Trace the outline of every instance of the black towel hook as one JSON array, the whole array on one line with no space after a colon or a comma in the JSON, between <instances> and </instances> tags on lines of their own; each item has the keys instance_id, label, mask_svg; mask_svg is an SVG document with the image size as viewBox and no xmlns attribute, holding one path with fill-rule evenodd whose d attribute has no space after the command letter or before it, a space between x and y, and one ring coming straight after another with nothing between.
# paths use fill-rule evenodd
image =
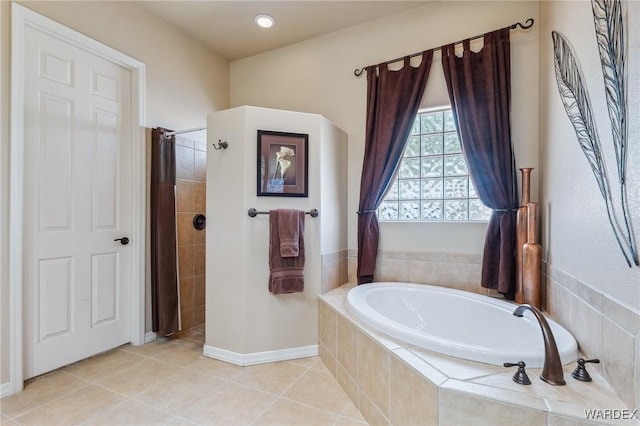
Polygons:
<instances>
[{"instance_id":1,"label":"black towel hook","mask_svg":"<svg viewBox=\"0 0 640 426\"><path fill-rule=\"evenodd\" d=\"M213 143L212 144L213 148L217 150L221 150L222 149L226 150L228 147L228 142L225 141L221 141L220 138L217 146L215 142Z\"/></svg>"}]
</instances>

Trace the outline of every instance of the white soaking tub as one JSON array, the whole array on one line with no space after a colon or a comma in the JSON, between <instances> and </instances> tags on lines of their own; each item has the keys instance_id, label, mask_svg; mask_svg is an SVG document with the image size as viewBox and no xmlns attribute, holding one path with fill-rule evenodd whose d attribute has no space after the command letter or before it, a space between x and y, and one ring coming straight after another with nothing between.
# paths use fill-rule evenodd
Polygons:
<instances>
[{"instance_id":1,"label":"white soaking tub","mask_svg":"<svg viewBox=\"0 0 640 426\"><path fill-rule=\"evenodd\" d=\"M387 282L360 285L351 289L347 296L347 305L352 312L365 323L395 339L429 350L464 359L498 365L508 362L524 361L528 367L541 368L544 362L544 344L540 326L534 315L528 310L522 318L512 315L518 305L506 301L459 290L420 284ZM575 361L578 356L577 343L573 336L559 324L547 318L555 339L563 365Z\"/></svg>"}]
</instances>

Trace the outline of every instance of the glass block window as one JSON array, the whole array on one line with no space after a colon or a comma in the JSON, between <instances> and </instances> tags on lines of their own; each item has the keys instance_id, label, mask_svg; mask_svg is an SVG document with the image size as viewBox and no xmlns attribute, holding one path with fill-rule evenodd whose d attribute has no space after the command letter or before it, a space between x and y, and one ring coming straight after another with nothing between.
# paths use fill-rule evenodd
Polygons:
<instances>
[{"instance_id":1,"label":"glass block window","mask_svg":"<svg viewBox=\"0 0 640 426\"><path fill-rule=\"evenodd\" d=\"M491 211L479 200L470 178L455 125L451 108L419 111L415 120L402 157L395 180L391 184L378 210L378 220L383 221L488 221Z\"/></svg>"}]
</instances>

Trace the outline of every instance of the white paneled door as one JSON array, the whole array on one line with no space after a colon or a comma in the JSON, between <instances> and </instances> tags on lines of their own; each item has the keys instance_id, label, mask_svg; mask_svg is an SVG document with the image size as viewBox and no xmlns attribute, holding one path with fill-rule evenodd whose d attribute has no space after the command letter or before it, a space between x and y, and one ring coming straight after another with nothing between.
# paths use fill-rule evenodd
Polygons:
<instances>
[{"instance_id":1,"label":"white paneled door","mask_svg":"<svg viewBox=\"0 0 640 426\"><path fill-rule=\"evenodd\" d=\"M32 377L129 342L131 334L130 315L132 248L123 237L131 237L132 224L131 99L131 71L71 43L28 26L25 30L24 121L24 245L23 257L24 319L24 379Z\"/></svg>"}]
</instances>

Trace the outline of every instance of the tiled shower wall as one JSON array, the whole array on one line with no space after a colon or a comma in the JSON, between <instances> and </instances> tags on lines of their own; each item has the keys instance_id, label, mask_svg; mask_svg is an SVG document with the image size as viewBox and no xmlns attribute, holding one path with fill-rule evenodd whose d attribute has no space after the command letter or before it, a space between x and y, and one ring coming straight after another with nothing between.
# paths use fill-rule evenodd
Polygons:
<instances>
[{"instance_id":1,"label":"tiled shower wall","mask_svg":"<svg viewBox=\"0 0 640 426\"><path fill-rule=\"evenodd\" d=\"M178 257L182 330L184 330L204 323L205 317L205 230L196 230L193 224L193 218L197 213L205 214L206 204L206 143L191 140L177 136L176 141L176 184Z\"/></svg>"}]
</instances>

